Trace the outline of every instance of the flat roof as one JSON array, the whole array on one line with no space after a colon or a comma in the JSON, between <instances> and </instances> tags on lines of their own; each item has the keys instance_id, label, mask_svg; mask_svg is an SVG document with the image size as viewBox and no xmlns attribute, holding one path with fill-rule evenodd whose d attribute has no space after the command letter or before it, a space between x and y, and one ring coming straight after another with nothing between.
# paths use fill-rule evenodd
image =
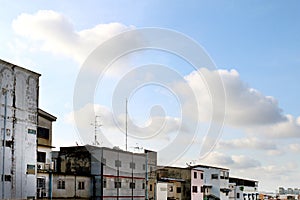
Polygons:
<instances>
[{"instance_id":1,"label":"flat roof","mask_svg":"<svg viewBox=\"0 0 300 200\"><path fill-rule=\"evenodd\" d=\"M228 168L218 167L206 165L192 165L186 168L198 168L196 167L205 168L212 168L224 170L230 170Z\"/></svg>"}]
</instances>

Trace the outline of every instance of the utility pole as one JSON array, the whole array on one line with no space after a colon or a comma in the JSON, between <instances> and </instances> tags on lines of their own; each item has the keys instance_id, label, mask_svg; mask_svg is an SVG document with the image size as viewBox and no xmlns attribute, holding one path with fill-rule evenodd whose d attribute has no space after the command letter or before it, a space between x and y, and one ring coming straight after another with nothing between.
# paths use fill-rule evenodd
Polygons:
<instances>
[{"instance_id":1,"label":"utility pole","mask_svg":"<svg viewBox=\"0 0 300 200\"><path fill-rule=\"evenodd\" d=\"M7 89L4 89L3 87L2 92L3 94L5 99L4 104L4 121L3 130L4 128L3 135L3 148L2 155L3 153L2 168L2 199L4 199L5 183L5 156L6 140L6 128L7 112L7 91L8 93Z\"/></svg>"}]
</instances>

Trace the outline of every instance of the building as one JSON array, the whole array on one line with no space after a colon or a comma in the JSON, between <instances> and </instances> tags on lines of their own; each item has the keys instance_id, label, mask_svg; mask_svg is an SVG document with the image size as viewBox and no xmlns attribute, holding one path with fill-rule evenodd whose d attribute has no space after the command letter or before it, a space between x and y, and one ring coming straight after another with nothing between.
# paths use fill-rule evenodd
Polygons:
<instances>
[{"instance_id":1,"label":"building","mask_svg":"<svg viewBox=\"0 0 300 200\"><path fill-rule=\"evenodd\" d=\"M195 165L190 167L197 170L203 171L203 185L202 189L203 195L203 199L213 200L217 199L228 200L229 198L229 194L230 190L229 185L229 169L217 167L201 165Z\"/></svg>"},{"instance_id":2,"label":"building","mask_svg":"<svg viewBox=\"0 0 300 200\"><path fill-rule=\"evenodd\" d=\"M52 198L68 198L72 199L77 198L85 198L87 199L92 196L92 191L91 180L92 182L91 173L91 155L87 148L83 146L77 146L73 147L61 147L59 152L52 152L52 159L54 163L54 169L52 175Z\"/></svg>"},{"instance_id":3,"label":"building","mask_svg":"<svg viewBox=\"0 0 300 200\"><path fill-rule=\"evenodd\" d=\"M157 200L168 200L166 199L175 200L175 199L182 200L186 200L191 199L191 169L176 167L171 167L167 166L167 167L162 166L157 169L157 185L156 189L157 193Z\"/></svg>"},{"instance_id":4,"label":"building","mask_svg":"<svg viewBox=\"0 0 300 200\"><path fill-rule=\"evenodd\" d=\"M51 155L52 148L54 148L52 145L52 123L58 119L54 116L40 109L38 109L38 116L37 139L37 145L38 143L37 150L37 198L51 198L51 193L52 187L50 178L52 178L51 173L53 169L53 164L52 160Z\"/></svg>"},{"instance_id":5,"label":"building","mask_svg":"<svg viewBox=\"0 0 300 200\"><path fill-rule=\"evenodd\" d=\"M229 194L229 199L232 200L257 200L259 199L258 186L258 181L245 179L240 178L236 178L230 177L229 180L229 186L231 190Z\"/></svg>"},{"instance_id":6,"label":"building","mask_svg":"<svg viewBox=\"0 0 300 200\"><path fill-rule=\"evenodd\" d=\"M118 148L110 148L85 145L87 146L61 147L59 152L53 152L53 160L56 165L53 172L52 195L53 198L76 198L111 199L146 199L146 195L151 196L151 191L148 192L146 187L147 181L152 182L152 177L151 173L157 168L152 164L156 164L156 152L149 151L145 151L145 153L135 153L122 150Z\"/></svg>"},{"instance_id":7,"label":"building","mask_svg":"<svg viewBox=\"0 0 300 200\"><path fill-rule=\"evenodd\" d=\"M195 169L191 168L169 167L160 167L157 171L157 200L168 200L166 199L187 200L193 199L202 200L204 196L202 191L203 185L203 179L204 175L202 170Z\"/></svg>"},{"instance_id":8,"label":"building","mask_svg":"<svg viewBox=\"0 0 300 200\"><path fill-rule=\"evenodd\" d=\"M0 194L0 198L15 199L32 199L36 198L36 181L37 139L38 117L39 78L40 74L31 71L13 64L0 60L0 96L1 138L1 148L0 153L1 165Z\"/></svg>"},{"instance_id":9,"label":"building","mask_svg":"<svg viewBox=\"0 0 300 200\"><path fill-rule=\"evenodd\" d=\"M291 189L293 188L288 188L286 189L282 187L279 187L278 194L277 193L277 198L283 200L296 200L300 199L300 195L299 190L298 188Z\"/></svg>"},{"instance_id":10,"label":"building","mask_svg":"<svg viewBox=\"0 0 300 200\"><path fill-rule=\"evenodd\" d=\"M150 200L151 200L155 199L156 193L156 189L157 179L156 175L157 165L157 152L148 150L143 151L146 155L146 161L147 165L146 170L146 190L145 199Z\"/></svg>"},{"instance_id":11,"label":"building","mask_svg":"<svg viewBox=\"0 0 300 200\"><path fill-rule=\"evenodd\" d=\"M204 188L203 190L204 182L204 171L197 169L191 169L191 200L203 200L204 198Z\"/></svg>"}]
</instances>

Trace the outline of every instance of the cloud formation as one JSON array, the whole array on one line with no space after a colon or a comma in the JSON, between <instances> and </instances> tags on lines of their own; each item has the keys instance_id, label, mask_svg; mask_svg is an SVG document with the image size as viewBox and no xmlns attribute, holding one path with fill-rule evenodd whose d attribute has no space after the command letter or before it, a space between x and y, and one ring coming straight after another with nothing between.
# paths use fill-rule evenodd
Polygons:
<instances>
[{"instance_id":1,"label":"cloud formation","mask_svg":"<svg viewBox=\"0 0 300 200\"><path fill-rule=\"evenodd\" d=\"M135 28L132 26L128 26L118 23L99 24L91 28L78 31L75 28L72 22L65 16L57 12L50 10L39 10L36 14L30 14L24 13L20 15L12 22L12 26L16 34L28 38L31 42L36 43L37 48L41 48L41 50L50 52L54 54L60 54L73 59L81 64L93 49L106 40L124 31Z\"/></svg>"},{"instance_id":2,"label":"cloud formation","mask_svg":"<svg viewBox=\"0 0 300 200\"><path fill-rule=\"evenodd\" d=\"M199 107L202 112L202 120L209 120L211 109L210 95L208 88L203 81L199 73L210 83L214 82L215 76L220 76L223 81L226 94L226 116L225 125L240 129L251 135L280 138L300 137L300 126L299 119L295 119L293 116L284 114L282 109L278 107L278 102L274 97L266 96L257 90L248 86L245 82L241 80L239 73L235 70L224 70L210 71L206 69L201 69L197 72L194 72L185 77L187 82L191 85L197 95ZM213 83L209 86L214 87ZM217 107L212 109L218 109Z\"/></svg>"}]
</instances>

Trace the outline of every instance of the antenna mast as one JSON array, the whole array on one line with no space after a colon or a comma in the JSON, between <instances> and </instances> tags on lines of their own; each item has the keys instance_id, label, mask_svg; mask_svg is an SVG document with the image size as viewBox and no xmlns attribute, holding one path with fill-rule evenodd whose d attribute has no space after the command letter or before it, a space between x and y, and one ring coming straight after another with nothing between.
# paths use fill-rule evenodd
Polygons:
<instances>
[{"instance_id":1,"label":"antenna mast","mask_svg":"<svg viewBox=\"0 0 300 200\"><path fill-rule=\"evenodd\" d=\"M126 116L125 122L125 126L126 140L126 150L127 152L127 148L128 142L127 144L128 139L127 141L128 137L128 100L126 97L126 106L125 104L126 108L126 114L125 118Z\"/></svg>"},{"instance_id":2,"label":"antenna mast","mask_svg":"<svg viewBox=\"0 0 300 200\"><path fill-rule=\"evenodd\" d=\"M100 116L95 116L95 120L94 123L90 124L94 126L94 140L93 145L98 146L96 145L100 145L100 144L97 139L97 132L98 128L102 126L99 121L98 118L99 120Z\"/></svg>"}]
</instances>

